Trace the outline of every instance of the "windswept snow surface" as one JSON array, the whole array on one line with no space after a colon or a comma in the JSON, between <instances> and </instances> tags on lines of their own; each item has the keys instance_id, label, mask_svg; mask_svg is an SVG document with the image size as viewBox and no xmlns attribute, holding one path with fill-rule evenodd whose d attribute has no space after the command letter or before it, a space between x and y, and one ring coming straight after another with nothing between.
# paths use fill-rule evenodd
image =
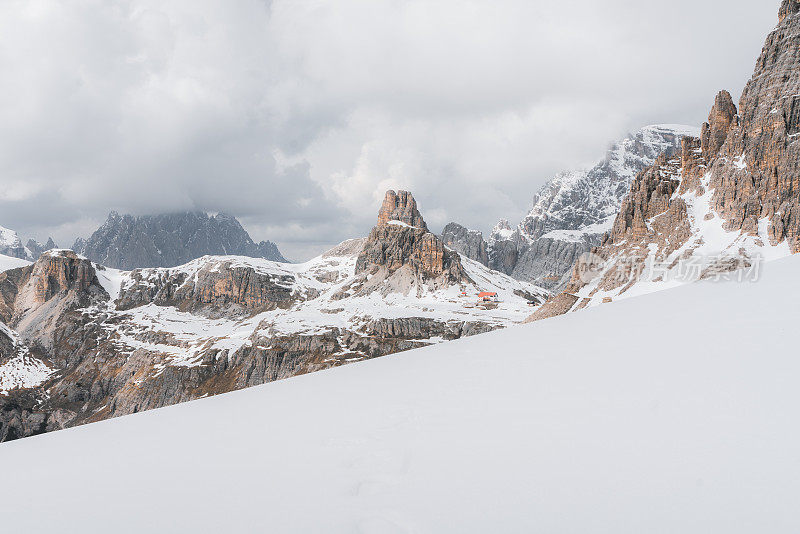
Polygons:
<instances>
[{"instance_id":1,"label":"windswept snow surface","mask_svg":"<svg viewBox=\"0 0 800 534\"><path fill-rule=\"evenodd\" d=\"M5 255L0 254L0 272L21 267L24 267L31 264L31 262L26 260Z\"/></svg>"},{"instance_id":2,"label":"windswept snow surface","mask_svg":"<svg viewBox=\"0 0 800 534\"><path fill-rule=\"evenodd\" d=\"M8 532L295 532L440 533L444 532L675 533L800 533L800 387L800 361L792 347L800 313L794 298L800 293L800 256L769 263L758 283L698 283L557 318L295 378L224 395L0 445L0 504Z\"/></svg>"}]
</instances>

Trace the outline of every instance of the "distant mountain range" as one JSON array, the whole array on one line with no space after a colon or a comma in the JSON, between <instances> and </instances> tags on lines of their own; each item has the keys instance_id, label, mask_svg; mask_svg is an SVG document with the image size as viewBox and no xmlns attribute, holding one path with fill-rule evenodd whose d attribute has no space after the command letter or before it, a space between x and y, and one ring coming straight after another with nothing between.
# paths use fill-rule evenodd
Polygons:
<instances>
[{"instance_id":1,"label":"distant mountain range","mask_svg":"<svg viewBox=\"0 0 800 534\"><path fill-rule=\"evenodd\" d=\"M600 162L590 169L560 173L544 186L534 198L533 207L525 218L514 228L504 218L494 227L487 241L482 234L455 223L448 224L441 237L449 247L475 260L518 279L533 282L543 287L557 289L566 284L569 278L569 272L577 257L599 244L603 234L611 228L611 224L635 176L653 163L661 153L676 153L684 136L699 135L699 128L678 125L654 125L646 127L614 144Z\"/></svg>"},{"instance_id":2,"label":"distant mountain range","mask_svg":"<svg viewBox=\"0 0 800 534\"><path fill-rule=\"evenodd\" d=\"M411 193L388 191L377 222L367 238L353 239L302 265L229 255L205 256L174 268L142 268L125 272L99 265L71 251L59 250L45 252L36 263L0 272L0 385L0 441L12 439L161 406L488 331L521 322L551 295L548 291L514 279L446 249L440 239L429 231ZM101 235L136 235L136 231L122 232L117 229L135 227L137 220L113 215ZM197 216L196 220L222 222L232 220ZM137 222L144 228L152 228L153 218ZM161 232L171 227L159 218ZM10 392L14 400L10 405L3 398Z\"/></svg>"},{"instance_id":3,"label":"distant mountain range","mask_svg":"<svg viewBox=\"0 0 800 534\"><path fill-rule=\"evenodd\" d=\"M764 262L800 253L800 91L800 1L784 0L779 13L779 25L768 35L752 77L746 85L737 107L728 91L720 91L698 136L683 138L678 154L665 153L635 178L600 246L581 262L577 262L562 293L552 299L532 316L533 321L699 280L738 279L744 281L757 281Z\"/></svg>"},{"instance_id":4,"label":"distant mountain range","mask_svg":"<svg viewBox=\"0 0 800 534\"><path fill-rule=\"evenodd\" d=\"M32 260L32 253L23 245L21 240L17 233L11 229L0 227L0 254L14 258Z\"/></svg>"},{"instance_id":5,"label":"distant mountain range","mask_svg":"<svg viewBox=\"0 0 800 534\"><path fill-rule=\"evenodd\" d=\"M800 0L783 0L777 27L771 32L737 107L730 94L722 90L716 97L707 121L699 130L678 126L649 126L620 142L592 169L559 174L537 194L532 211L515 227L503 220L485 241L482 234L451 223L439 237L430 232L411 193L387 191L376 224L367 237L350 240L303 264L287 264L272 242L254 243L235 218L197 213L136 217L111 214L105 224L73 251L47 250L32 264L25 260L49 245L26 247L13 231L0 231L0 258L0 442L212 395L275 380L576 311L697 280L758 277L761 263L800 253L800 9ZM529 329L529 359L548 355L548 346L537 345L537 328ZM660 325L666 339L672 323L657 310L639 320ZM504 364L501 353L480 354L487 369ZM635 362L647 346L621 347ZM757 321L759 312L750 306L740 311ZM624 339L624 332L610 332L608 342ZM561 330L563 336L585 336L586 332ZM416 378L424 377L423 357Z\"/></svg>"},{"instance_id":6,"label":"distant mountain range","mask_svg":"<svg viewBox=\"0 0 800 534\"><path fill-rule=\"evenodd\" d=\"M207 255L234 255L268 259L273 261L287 262L276 246L272 241L254 242L236 218L223 214L209 215L202 212L192 212L134 217L111 212L104 224L87 239L78 239L73 246L74 251L96 262L109 267L127 270L138 268L163 267L173 267Z\"/></svg>"}]
</instances>

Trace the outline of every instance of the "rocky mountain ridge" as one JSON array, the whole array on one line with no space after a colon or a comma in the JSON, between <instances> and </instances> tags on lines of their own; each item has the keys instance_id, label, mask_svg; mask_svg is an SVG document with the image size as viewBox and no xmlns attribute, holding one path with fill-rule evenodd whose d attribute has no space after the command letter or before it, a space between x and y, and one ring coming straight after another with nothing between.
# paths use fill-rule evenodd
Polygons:
<instances>
[{"instance_id":1,"label":"rocky mountain ridge","mask_svg":"<svg viewBox=\"0 0 800 534\"><path fill-rule=\"evenodd\" d=\"M800 252L800 112L800 20L797 2L786 0L780 9L778 26L769 34L752 76L744 90L737 109L728 91L719 92L699 137L684 139L679 156L661 155L654 165L637 175L608 235L585 262L578 262L566 289L531 317L536 320L646 292L703 279L736 276L757 277L763 262Z\"/></svg>"},{"instance_id":2,"label":"rocky mountain ridge","mask_svg":"<svg viewBox=\"0 0 800 534\"><path fill-rule=\"evenodd\" d=\"M0 439L8 440L180 402L508 326L524 320L533 304L544 302L549 294L536 286L520 282L447 250L440 240L428 231L411 194L389 192L369 238L348 241L304 264L289 264L237 256L207 256L174 268L152 268L121 271L105 267L71 251L49 250L34 264L0 273ZM482 291L496 292L500 302L484 302L477 296Z\"/></svg>"},{"instance_id":3,"label":"rocky mountain ridge","mask_svg":"<svg viewBox=\"0 0 800 534\"><path fill-rule=\"evenodd\" d=\"M471 230L457 223L451 222L442 231L441 239L445 245L462 255L479 262L483 265L488 266L489 264L488 245L480 231Z\"/></svg>"},{"instance_id":4,"label":"rocky mountain ridge","mask_svg":"<svg viewBox=\"0 0 800 534\"><path fill-rule=\"evenodd\" d=\"M459 224L449 225L443 235L448 244L460 253L479 261L486 259L486 265L521 280L529 281L550 289L559 289L568 282L570 271L578 257L600 243L603 234L610 229L611 224L631 183L638 172L653 164L656 158L666 151L673 153L679 150L681 137L700 134L698 129L681 125L651 125L643 128L611 146L603 159L590 169L559 173L534 196L533 206L525 218L514 228L504 218L491 231L488 241L480 243L475 233L469 234L469 240Z\"/></svg>"},{"instance_id":5,"label":"rocky mountain ridge","mask_svg":"<svg viewBox=\"0 0 800 534\"><path fill-rule=\"evenodd\" d=\"M72 249L94 261L112 268L127 269L154 267L174 267L206 255L239 255L266 259L282 262L286 261L275 244L267 240L255 244L236 218L223 214L208 214L200 212L192 212L134 217L111 212L105 223L87 239L77 239Z\"/></svg>"},{"instance_id":6,"label":"rocky mountain ridge","mask_svg":"<svg viewBox=\"0 0 800 534\"><path fill-rule=\"evenodd\" d=\"M47 244L42 244L33 239L29 239L24 246L17 232L0 226L0 255L31 261L38 259L44 251L58 248L52 238L48 238Z\"/></svg>"},{"instance_id":7,"label":"rocky mountain ridge","mask_svg":"<svg viewBox=\"0 0 800 534\"><path fill-rule=\"evenodd\" d=\"M38 259L44 252L55 249L58 249L59 247L54 241L51 236L44 245L43 244L33 239L29 239L26 244L26 248L31 252L32 258L30 259Z\"/></svg>"}]
</instances>

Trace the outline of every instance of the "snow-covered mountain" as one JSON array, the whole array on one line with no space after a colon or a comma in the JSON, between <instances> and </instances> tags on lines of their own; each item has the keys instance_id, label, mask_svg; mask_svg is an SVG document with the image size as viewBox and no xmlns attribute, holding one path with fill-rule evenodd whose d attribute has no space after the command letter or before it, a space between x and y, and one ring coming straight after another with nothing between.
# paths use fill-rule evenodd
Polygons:
<instances>
[{"instance_id":1,"label":"snow-covered mountain","mask_svg":"<svg viewBox=\"0 0 800 534\"><path fill-rule=\"evenodd\" d=\"M535 313L534 320L706 278L740 276L757 277L766 262L800 252L800 196L797 183L800 172L800 102L800 15L782 9L780 23L768 37L753 74L742 94L739 110L726 90L719 93L699 137L683 139L679 154L661 156L634 180L604 243L576 265L565 291Z\"/></svg>"},{"instance_id":2,"label":"snow-covered mountain","mask_svg":"<svg viewBox=\"0 0 800 534\"><path fill-rule=\"evenodd\" d=\"M535 239L557 231L556 237L560 237L565 232L574 232L576 236L581 229L588 229L584 233L595 234L603 228L610 229L611 220L618 212L622 200L627 193L631 183L637 174L654 163L657 157L666 152L675 152L680 146L680 140L686 136L699 135L699 128L680 125L654 125L642 128L634 134L613 145L603 160L589 170L565 172L558 175L535 196L532 209L519 226L520 234L529 239Z\"/></svg>"},{"instance_id":3,"label":"snow-covered mountain","mask_svg":"<svg viewBox=\"0 0 800 534\"><path fill-rule=\"evenodd\" d=\"M551 320L430 347L193 402L1 445L0 473L14 484L0 484L0 501L8 511L3 522L8 531L63 531L136 533L157 528L177 532L565 532L791 533L800 531L796 502L800 489L800 429L800 390L796 384L800 363L785 337L800 321L800 308L787 295L800 295L800 256L771 263L759 283L700 283Z\"/></svg>"},{"instance_id":4,"label":"snow-covered mountain","mask_svg":"<svg viewBox=\"0 0 800 534\"><path fill-rule=\"evenodd\" d=\"M368 238L348 241L304 264L289 264L239 256L206 256L175 268L154 268L121 271L101 266L69 250L46 251L34 265L0 273L0 319L6 326L6 351L0 354L0 441L7 440L234 390L274 380L476 334L519 323L551 295L537 286L517 280L447 250L440 240L428 231L411 194L388 192L378 223Z\"/></svg>"},{"instance_id":5,"label":"snow-covered mountain","mask_svg":"<svg viewBox=\"0 0 800 534\"><path fill-rule=\"evenodd\" d=\"M603 234L609 230L634 177L641 171L654 163L657 157L665 152L674 153L679 148L681 138L688 135L699 135L699 129L680 125L654 125L645 127L612 146L602 160L590 169L564 172L559 174L535 195L532 208L526 217L514 229L504 219L493 229L488 240L489 254L489 265L518 279L531 281L546 287L559 288L568 280L568 274L577 257L599 244Z\"/></svg>"},{"instance_id":6,"label":"snow-covered mountain","mask_svg":"<svg viewBox=\"0 0 800 534\"><path fill-rule=\"evenodd\" d=\"M208 214L200 212L192 212L134 217L111 212L106 222L87 239L78 239L72 247L76 252L108 267L124 269L155 267L174 267L206 255L240 255L282 262L286 261L275 244L269 241L255 243L236 218L223 214Z\"/></svg>"},{"instance_id":7,"label":"snow-covered mountain","mask_svg":"<svg viewBox=\"0 0 800 534\"><path fill-rule=\"evenodd\" d=\"M560 290L569 280L569 273L577 258L599 244L604 233L609 230L634 177L640 172L654 163L657 157L663 153L675 153L679 149L681 139L686 136L699 135L699 129L680 125L651 125L643 128L613 145L602 160L590 169L560 172L534 196L533 206L525 218L514 228L507 219L500 219L485 242L481 233L464 227L456 223L450 223L443 232L443 238L448 245L459 253L518 279L533 282L543 287Z\"/></svg>"},{"instance_id":8,"label":"snow-covered mountain","mask_svg":"<svg viewBox=\"0 0 800 534\"><path fill-rule=\"evenodd\" d=\"M30 250L29 250L23 245L22 241L16 232L7 228L0 227L0 255L27 260L32 260L33 256Z\"/></svg>"},{"instance_id":9,"label":"snow-covered mountain","mask_svg":"<svg viewBox=\"0 0 800 534\"><path fill-rule=\"evenodd\" d=\"M47 242L43 244L33 239L29 239L25 247L31 252L33 259L38 259L41 255L43 253L49 250L58 249L58 246L52 238L48 238Z\"/></svg>"}]
</instances>

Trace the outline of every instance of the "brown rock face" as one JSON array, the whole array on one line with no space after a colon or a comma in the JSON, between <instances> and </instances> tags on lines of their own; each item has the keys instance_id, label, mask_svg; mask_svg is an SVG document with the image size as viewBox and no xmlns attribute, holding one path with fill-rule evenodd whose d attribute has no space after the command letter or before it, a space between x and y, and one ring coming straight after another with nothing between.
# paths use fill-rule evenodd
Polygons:
<instances>
[{"instance_id":1,"label":"brown rock face","mask_svg":"<svg viewBox=\"0 0 800 534\"><path fill-rule=\"evenodd\" d=\"M709 115L708 122L702 125L701 146L703 155L708 159L715 157L725 142L732 126L734 126L737 116L737 111L729 92L725 91L721 91L717 96L713 107Z\"/></svg>"},{"instance_id":2,"label":"brown rock face","mask_svg":"<svg viewBox=\"0 0 800 534\"><path fill-rule=\"evenodd\" d=\"M769 236L774 245L788 239L792 251L800 253L800 146L798 132L800 128L800 17L795 16L800 6L796 0L783 3L780 16L781 22L768 37L757 63L753 76L746 86L740 100L739 121L731 129L715 161L710 164L712 175L710 187L714 190L713 208L724 217L728 230L741 230L751 233L757 228L759 219L770 219Z\"/></svg>"},{"instance_id":3,"label":"brown rock face","mask_svg":"<svg viewBox=\"0 0 800 534\"><path fill-rule=\"evenodd\" d=\"M410 192L401 190L397 192L389 190L386 194L378 216L378 225L383 225L393 220L401 222L427 231L427 227L417 207L416 201Z\"/></svg>"},{"instance_id":4,"label":"brown rock face","mask_svg":"<svg viewBox=\"0 0 800 534\"><path fill-rule=\"evenodd\" d=\"M144 269L131 272L131 283L121 290L117 303L118 308L124 310L151 303L161 306L174 306L182 311L205 312L213 315L237 313L250 314L281 308L287 308L298 301L316 297L317 293L310 294L296 293L292 290L294 279L292 275L261 272L249 266L236 265L229 261L207 262L194 274L163 269Z\"/></svg>"},{"instance_id":5,"label":"brown rock face","mask_svg":"<svg viewBox=\"0 0 800 534\"><path fill-rule=\"evenodd\" d=\"M607 270L588 287L576 271L564 294L549 301L531 320L580 308L602 291L626 291L640 279L642 273L630 267L641 264L650 256L672 270L681 259L689 258L704 239L703 234L693 234L686 201L680 195L691 193L700 196L712 190L710 206L704 220L721 217L725 229L741 236L759 236L759 221L769 221L767 233L772 246L787 241L791 252L800 253L800 17L794 16L800 9L800 2L785 0L779 14L780 23L767 39L753 76L744 89L738 113L728 92L718 93L700 140L684 139L679 159L659 158L654 165L637 176L610 233L593 253L607 264ZM747 251L739 250L739 257L718 258L706 266L700 278L748 266ZM581 290L584 298L576 307L577 299L571 296ZM672 255L681 249L681 258Z\"/></svg>"},{"instance_id":6,"label":"brown rock face","mask_svg":"<svg viewBox=\"0 0 800 534\"><path fill-rule=\"evenodd\" d=\"M423 281L439 278L444 274L449 282L457 282L468 278L464 271L458 254L448 251L441 240L435 235L428 231L411 193L388 191L378 216L378 223L372 230L356 262L356 273L368 272L384 269L387 275L391 275L403 267L409 268L414 275ZM391 224L391 221L398 221L405 224Z\"/></svg>"},{"instance_id":7,"label":"brown rock face","mask_svg":"<svg viewBox=\"0 0 800 534\"><path fill-rule=\"evenodd\" d=\"M791 16L800 11L800 0L783 0L783 3L780 9L779 14L779 22L783 22L785 18Z\"/></svg>"},{"instance_id":8,"label":"brown rock face","mask_svg":"<svg viewBox=\"0 0 800 534\"><path fill-rule=\"evenodd\" d=\"M38 350L46 352L51 351L62 337L62 332L70 329L80 315L76 310L106 301L109 297L99 282L92 263L70 251L52 250L42 254L35 264L0 273L0 320L18 332L22 340Z\"/></svg>"},{"instance_id":9,"label":"brown rock face","mask_svg":"<svg viewBox=\"0 0 800 534\"><path fill-rule=\"evenodd\" d=\"M30 276L33 290L33 295L37 304L43 303L59 293L71 291L84 291L93 285L99 286L94 268L89 261L78 257L74 252L67 250L44 254L34 265Z\"/></svg>"},{"instance_id":10,"label":"brown rock face","mask_svg":"<svg viewBox=\"0 0 800 534\"><path fill-rule=\"evenodd\" d=\"M53 250L45 253L32 265L22 268L0 273L0 312L9 324L14 324L20 320L22 316L30 313L57 296L62 300L69 300L73 304L87 303L92 297L107 297L106 293L99 284L94 267L90 261L68 250ZM14 311L14 318L2 310Z\"/></svg>"}]
</instances>

